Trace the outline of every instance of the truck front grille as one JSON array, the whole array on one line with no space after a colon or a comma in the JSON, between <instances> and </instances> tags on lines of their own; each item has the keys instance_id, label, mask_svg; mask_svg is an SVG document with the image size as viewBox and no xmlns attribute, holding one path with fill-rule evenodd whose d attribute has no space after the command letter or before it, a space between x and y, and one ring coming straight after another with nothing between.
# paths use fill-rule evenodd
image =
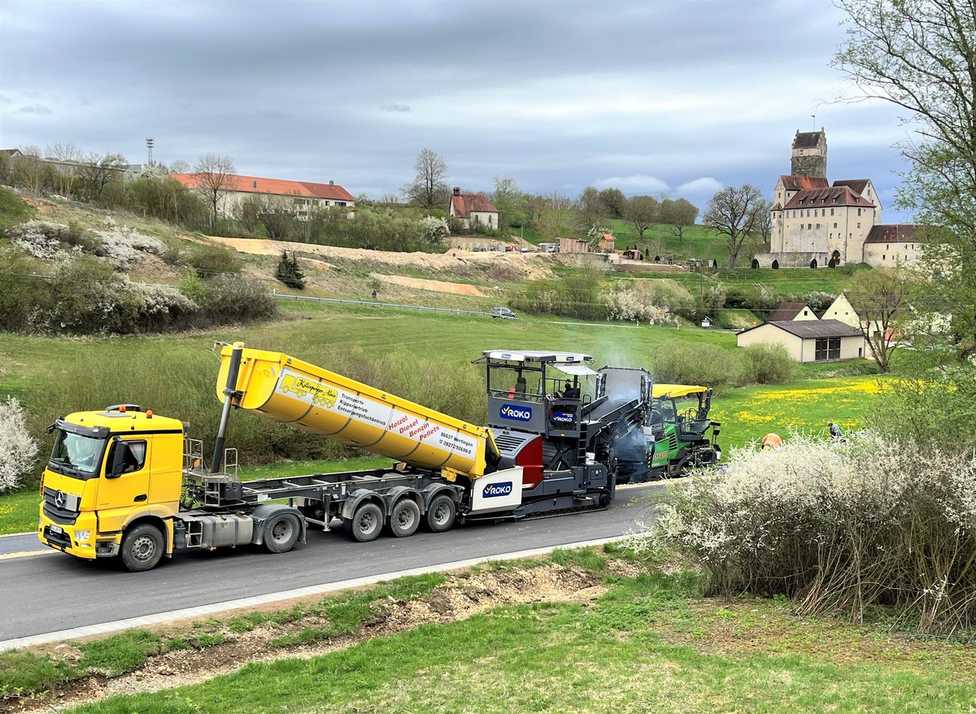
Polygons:
<instances>
[{"instance_id":1,"label":"truck front grille","mask_svg":"<svg viewBox=\"0 0 976 714\"><path fill-rule=\"evenodd\" d=\"M44 512L46 516L57 523L70 525L76 522L79 512L79 497L74 495L63 493L53 489L44 487ZM59 500L59 493L62 495ZM61 505L58 504L60 499Z\"/></svg>"}]
</instances>

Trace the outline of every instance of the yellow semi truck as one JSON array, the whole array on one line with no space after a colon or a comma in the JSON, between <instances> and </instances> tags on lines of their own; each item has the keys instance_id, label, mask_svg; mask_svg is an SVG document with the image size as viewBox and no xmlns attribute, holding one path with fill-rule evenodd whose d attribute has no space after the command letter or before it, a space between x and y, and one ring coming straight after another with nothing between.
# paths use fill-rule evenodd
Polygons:
<instances>
[{"instance_id":1,"label":"yellow semi truck","mask_svg":"<svg viewBox=\"0 0 976 714\"><path fill-rule=\"evenodd\" d=\"M447 531L460 519L516 518L543 512L608 505L616 482L612 443L624 425L631 430L649 415L650 378L640 381L640 397L608 400L605 375L588 368L588 354L486 352L490 426L476 426L282 353L250 349L239 343L222 347L216 394L223 406L209 469L200 442L189 438L183 423L132 404L115 404L103 410L71 413L53 423L54 447L42 479L38 537L46 545L83 559L118 558L129 571L149 570L174 552L258 545L273 553L286 552L305 539L309 526L327 530L338 520L348 535L357 541L373 541L385 527L395 537L411 536L422 524L434 532ZM224 447L230 412L235 408L259 411L272 418L396 460L394 468L240 482L236 475L236 452ZM546 388L569 377L578 388L567 396L547 393ZM500 376L514 370L519 376L508 390L494 389ZM526 392L525 375L533 375L533 393ZM578 386L589 377L593 383L585 395Z\"/></svg>"}]
</instances>

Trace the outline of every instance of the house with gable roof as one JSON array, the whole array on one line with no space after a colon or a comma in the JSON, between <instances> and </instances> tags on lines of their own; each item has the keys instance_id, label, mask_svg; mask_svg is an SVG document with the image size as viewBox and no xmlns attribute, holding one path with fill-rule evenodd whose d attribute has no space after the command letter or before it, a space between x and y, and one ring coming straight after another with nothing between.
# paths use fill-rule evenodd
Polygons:
<instances>
[{"instance_id":1,"label":"house with gable roof","mask_svg":"<svg viewBox=\"0 0 976 714\"><path fill-rule=\"evenodd\" d=\"M463 193L459 187L454 187L452 193L449 206L449 215L458 219L466 229L473 229L480 226L495 230L499 228L499 212L484 193Z\"/></svg>"}]
</instances>

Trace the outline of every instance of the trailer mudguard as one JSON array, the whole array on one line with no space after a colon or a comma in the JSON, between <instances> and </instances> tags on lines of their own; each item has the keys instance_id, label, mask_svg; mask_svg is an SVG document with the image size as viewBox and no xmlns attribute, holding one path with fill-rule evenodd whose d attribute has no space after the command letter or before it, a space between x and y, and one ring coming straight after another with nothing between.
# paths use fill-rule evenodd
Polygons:
<instances>
[{"instance_id":1,"label":"trailer mudguard","mask_svg":"<svg viewBox=\"0 0 976 714\"><path fill-rule=\"evenodd\" d=\"M372 501L377 503L380 507L383 513L383 519L387 517L389 509L388 504L383 495L371 490L365 489L358 489L351 492L344 503L340 515L342 519L351 519L354 515L360 504L365 501Z\"/></svg>"},{"instance_id":2,"label":"trailer mudguard","mask_svg":"<svg viewBox=\"0 0 976 714\"><path fill-rule=\"evenodd\" d=\"M300 524L300 533L299 542L304 544L308 541L306 540L307 524L305 518L298 509L286 504L263 504L256 507L251 514L254 524L251 543L257 545L263 545L264 539L264 525L271 516L283 512L287 512L293 514L298 520Z\"/></svg>"}]
</instances>

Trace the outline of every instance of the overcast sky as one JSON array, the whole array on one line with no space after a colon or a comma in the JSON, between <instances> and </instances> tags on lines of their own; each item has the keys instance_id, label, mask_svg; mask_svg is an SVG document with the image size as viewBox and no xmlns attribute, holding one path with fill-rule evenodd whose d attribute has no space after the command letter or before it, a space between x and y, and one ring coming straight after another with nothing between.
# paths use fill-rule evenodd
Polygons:
<instances>
[{"instance_id":1,"label":"overcast sky","mask_svg":"<svg viewBox=\"0 0 976 714\"><path fill-rule=\"evenodd\" d=\"M157 160L193 162L206 151L230 154L239 173L343 183L351 192L378 196L396 190L410 178L416 150L427 145L448 162L451 183L473 190L491 190L495 177L513 176L525 191L576 194L587 185L617 185L629 193L684 195L702 206L721 184L752 182L769 195L778 174L789 172L789 146L796 128L827 127L829 178L872 178L882 195L886 220L901 218L891 204L904 164L895 145L907 136L892 108L879 104L836 102L855 91L829 61L845 35L832 4L807 0L637 0L508 2L504 0L276 1L59 2L55 0L0 0L0 146L69 142L87 151L119 151L135 163L145 159L144 137L154 136Z\"/></svg>"}]
</instances>

